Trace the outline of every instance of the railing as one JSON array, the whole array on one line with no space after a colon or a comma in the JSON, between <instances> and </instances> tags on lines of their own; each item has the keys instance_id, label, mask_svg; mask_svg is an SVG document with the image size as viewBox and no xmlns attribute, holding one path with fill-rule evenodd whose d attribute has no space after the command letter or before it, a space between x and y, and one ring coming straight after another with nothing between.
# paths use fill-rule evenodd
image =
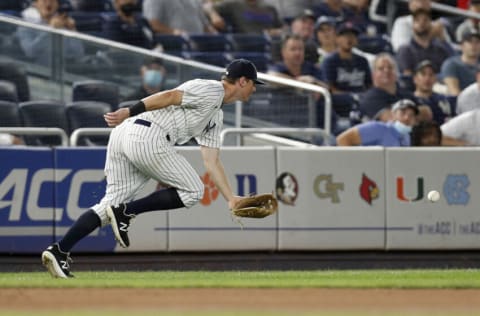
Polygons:
<instances>
[{"instance_id":1,"label":"railing","mask_svg":"<svg viewBox=\"0 0 480 316\"><path fill-rule=\"evenodd\" d=\"M80 137L85 136L107 136L111 133L112 129L113 128L80 128L73 131L70 137L70 145L73 146L77 146L78 141Z\"/></svg>"},{"instance_id":2,"label":"railing","mask_svg":"<svg viewBox=\"0 0 480 316\"><path fill-rule=\"evenodd\" d=\"M8 133L18 135L24 135L47 136L59 136L61 139L61 146L69 146L69 141L68 137L66 133L63 129L59 128L53 128L31 127L0 127L0 133Z\"/></svg>"},{"instance_id":3,"label":"railing","mask_svg":"<svg viewBox=\"0 0 480 316\"><path fill-rule=\"evenodd\" d=\"M318 128L225 128L220 134L221 144L223 144L226 136L230 134L234 134L241 135L261 133L266 134L271 134L294 135L302 135L317 136L328 139L331 136L322 129Z\"/></svg>"},{"instance_id":4,"label":"railing","mask_svg":"<svg viewBox=\"0 0 480 316\"><path fill-rule=\"evenodd\" d=\"M65 38L72 38L124 51L147 56L160 58L166 61L200 70L222 73L224 68L213 66L198 62L162 53L125 44L72 31L52 28L48 26L31 23L24 21L20 19L0 14L0 21L18 26L29 28L51 33L54 37L53 42L60 40L63 42ZM268 83L286 86L305 90L312 94L320 94L324 97L325 111L324 130L326 134L331 134L331 120L332 106L331 97L328 89L316 85L299 82L295 80L277 77L259 72L258 77ZM309 102L309 108L312 113L309 113L310 127L314 127L316 123L315 103ZM61 50L56 52L55 59L59 64L63 58L63 51ZM61 79L54 77L60 74L56 71L52 71L52 81L61 81ZM241 104L240 101L237 105L237 115L241 116L241 112L240 108ZM236 120L236 127L241 128L241 117ZM61 64L52 67L54 69L62 68Z\"/></svg>"}]
</instances>

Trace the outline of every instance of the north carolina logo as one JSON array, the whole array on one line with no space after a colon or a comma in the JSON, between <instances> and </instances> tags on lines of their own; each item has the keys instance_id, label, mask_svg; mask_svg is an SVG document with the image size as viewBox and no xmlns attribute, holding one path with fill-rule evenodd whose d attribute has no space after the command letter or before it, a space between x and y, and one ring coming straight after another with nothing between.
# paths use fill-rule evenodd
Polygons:
<instances>
[{"instance_id":1,"label":"north carolina logo","mask_svg":"<svg viewBox=\"0 0 480 316\"><path fill-rule=\"evenodd\" d=\"M366 201L369 205L371 205L373 200L378 198L379 194L379 190L377 185L374 181L369 178L364 174L362 174L362 182L359 188L360 195L362 199Z\"/></svg>"}]
</instances>

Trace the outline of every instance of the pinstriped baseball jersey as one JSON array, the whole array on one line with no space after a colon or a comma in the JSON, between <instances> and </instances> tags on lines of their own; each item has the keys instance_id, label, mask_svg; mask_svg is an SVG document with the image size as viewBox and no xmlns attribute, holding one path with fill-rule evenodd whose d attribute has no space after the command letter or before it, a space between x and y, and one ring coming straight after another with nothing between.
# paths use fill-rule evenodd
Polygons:
<instances>
[{"instance_id":1,"label":"pinstriped baseball jersey","mask_svg":"<svg viewBox=\"0 0 480 316\"><path fill-rule=\"evenodd\" d=\"M127 119L113 130L109 140L105 170L107 181L106 193L104 198L92 208L100 217L102 225L107 225L108 221L105 210L110 205L116 205L133 200L135 196L143 187L150 178L154 179L177 189L179 195L182 201L187 208L197 203L203 196L204 185L197 173L185 158L176 152L174 147L175 143L184 143L194 137L200 145L216 148L220 147L220 134L223 124L223 113L221 108L225 92L221 82L210 80L195 79L184 83L176 89L183 91L183 98L180 106L173 105L165 108L144 113Z\"/></svg>"}]
</instances>

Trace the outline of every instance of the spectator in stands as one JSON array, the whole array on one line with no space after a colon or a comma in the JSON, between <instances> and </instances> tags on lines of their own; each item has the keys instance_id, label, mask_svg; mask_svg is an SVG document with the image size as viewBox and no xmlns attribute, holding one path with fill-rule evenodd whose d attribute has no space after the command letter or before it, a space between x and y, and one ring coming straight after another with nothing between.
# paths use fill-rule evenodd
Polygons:
<instances>
[{"instance_id":1,"label":"spectator in stands","mask_svg":"<svg viewBox=\"0 0 480 316\"><path fill-rule=\"evenodd\" d=\"M338 146L355 146L359 145L366 146L383 146L387 147L410 146L410 133L413 127L416 123L416 117L419 112L416 104L412 101L407 99L402 99L393 104L391 109L393 120L390 122L371 121L354 126L348 129L336 137Z\"/></svg>"},{"instance_id":2,"label":"spectator in stands","mask_svg":"<svg viewBox=\"0 0 480 316\"><path fill-rule=\"evenodd\" d=\"M447 122L441 125L443 135L447 136L451 139L447 139L444 143L446 145L459 145L480 146L480 109L473 109L475 110L468 111L456 116Z\"/></svg>"},{"instance_id":3,"label":"spectator in stands","mask_svg":"<svg viewBox=\"0 0 480 316\"><path fill-rule=\"evenodd\" d=\"M264 0L265 4L275 7L277 11L279 16L282 20L287 21L301 14L306 9L310 9L314 6L323 3L323 0L294 0L296 1L288 0Z\"/></svg>"},{"instance_id":4,"label":"spectator in stands","mask_svg":"<svg viewBox=\"0 0 480 316\"><path fill-rule=\"evenodd\" d=\"M453 96L458 96L460 92L475 81L475 77L479 63L480 51L480 33L476 30L469 30L463 34L461 45L461 55L456 55L449 58L443 63L441 70L443 81L447 87L448 93Z\"/></svg>"},{"instance_id":5,"label":"spectator in stands","mask_svg":"<svg viewBox=\"0 0 480 316\"><path fill-rule=\"evenodd\" d=\"M418 11L418 10L429 11L431 10L431 0L409 0L408 5L409 10L411 14L409 15L398 17L394 22L391 34L391 38L392 46L395 52L404 44L408 44L413 37L413 17L412 13ZM445 41L449 41L448 32L440 21L434 21L430 30L430 34L431 38L435 38L439 40Z\"/></svg>"},{"instance_id":6,"label":"spectator in stands","mask_svg":"<svg viewBox=\"0 0 480 316\"><path fill-rule=\"evenodd\" d=\"M433 91L433 87L437 80L435 71L432 64L429 60L425 60L417 65L413 79L416 87L414 93L417 104L428 106L432 112L433 120L439 124L442 124L452 117L455 112L452 106L444 94L442 95Z\"/></svg>"},{"instance_id":7,"label":"spectator in stands","mask_svg":"<svg viewBox=\"0 0 480 316\"><path fill-rule=\"evenodd\" d=\"M353 50L357 43L357 38L359 31L351 22L347 22L340 25L337 31L337 50L333 53L326 57L322 63L322 72L326 82L329 86L330 90L335 94L355 93L359 93L364 91L372 86L372 81L369 64L367 59L354 53Z\"/></svg>"},{"instance_id":8,"label":"spectator in stands","mask_svg":"<svg viewBox=\"0 0 480 316\"><path fill-rule=\"evenodd\" d=\"M23 139L19 137L11 134L5 133L0 133L0 146L20 145L24 145Z\"/></svg>"},{"instance_id":9,"label":"spectator in stands","mask_svg":"<svg viewBox=\"0 0 480 316\"><path fill-rule=\"evenodd\" d=\"M315 64L318 60L317 45L314 39L314 30L316 19L312 10L306 9L297 16L292 22L290 28L292 34L296 34L300 36L304 40L305 44L305 60Z\"/></svg>"},{"instance_id":10,"label":"spectator in stands","mask_svg":"<svg viewBox=\"0 0 480 316\"><path fill-rule=\"evenodd\" d=\"M429 122L421 122L413 126L411 134L411 146L442 146L442 132L439 124L434 121Z\"/></svg>"},{"instance_id":11,"label":"spectator in stands","mask_svg":"<svg viewBox=\"0 0 480 316\"><path fill-rule=\"evenodd\" d=\"M399 47L397 53L397 59L401 75L412 76L417 64L426 59L430 60L436 72L439 73L442 63L450 56L450 52L445 45L431 35L432 31L431 30L432 26L430 12L422 9L413 12L413 37L410 42Z\"/></svg>"},{"instance_id":12,"label":"spectator in stands","mask_svg":"<svg viewBox=\"0 0 480 316\"><path fill-rule=\"evenodd\" d=\"M202 0L177 0L173 1L169 0L144 0L142 7L143 16L146 18L149 23L152 30L158 34L165 34L182 35L194 33L216 33L217 31L210 22L204 11Z\"/></svg>"},{"instance_id":13,"label":"spectator in stands","mask_svg":"<svg viewBox=\"0 0 480 316\"><path fill-rule=\"evenodd\" d=\"M348 15L346 18L346 20L352 23L360 30L361 34L365 34L371 36L379 34L378 26L370 18L369 14L369 10L370 0L343 0L343 6L347 9Z\"/></svg>"},{"instance_id":14,"label":"spectator in stands","mask_svg":"<svg viewBox=\"0 0 480 316\"><path fill-rule=\"evenodd\" d=\"M103 36L109 39L120 42L148 49L153 48L153 34L147 22L142 16L143 15L137 13L140 8L137 0L113 0L113 4L115 9L116 15L108 16L102 26L103 30L102 32Z\"/></svg>"},{"instance_id":15,"label":"spectator in stands","mask_svg":"<svg viewBox=\"0 0 480 316\"><path fill-rule=\"evenodd\" d=\"M256 0L233 0L231 1L221 1L214 6L216 10L225 21L229 25L233 28L233 32L238 33L255 33L259 34L266 33L272 36L276 36L281 35L283 28L283 23L274 7L264 4L260 1Z\"/></svg>"},{"instance_id":16,"label":"spectator in stands","mask_svg":"<svg viewBox=\"0 0 480 316\"><path fill-rule=\"evenodd\" d=\"M72 31L76 30L74 20L65 12L59 10L59 0L35 0L29 8L25 9L22 13L22 17L28 22L48 25L54 28L67 29ZM26 56L30 58L35 62L44 65L49 66L53 57L52 45L49 32L39 31L22 27L20 27L17 34L21 46ZM67 59L76 60L84 55L84 48L82 42L76 39L66 38L64 45L64 54Z\"/></svg>"},{"instance_id":17,"label":"spectator in stands","mask_svg":"<svg viewBox=\"0 0 480 316\"><path fill-rule=\"evenodd\" d=\"M457 42L461 42L463 37L463 34L468 31L472 29L474 29L478 31L476 32L480 32L480 20L478 19L472 18L468 18L464 20L464 22L457 26L455 33L456 40ZM480 14L480 0L470 0L469 9L472 13Z\"/></svg>"},{"instance_id":18,"label":"spectator in stands","mask_svg":"<svg viewBox=\"0 0 480 316\"><path fill-rule=\"evenodd\" d=\"M318 45L317 50L319 57L317 62L320 66L327 55L334 53L337 49L336 36L336 32L335 28L336 26L336 22L334 18L326 16L320 16L317 20L315 26L315 33Z\"/></svg>"},{"instance_id":19,"label":"spectator in stands","mask_svg":"<svg viewBox=\"0 0 480 316\"><path fill-rule=\"evenodd\" d=\"M360 114L357 116L364 116L364 119L375 119L383 121L388 121L390 118L390 114L388 110L392 104L401 99L414 99L413 95L404 89L401 89L397 81L397 66L394 58L389 53L380 53L375 59L373 63L372 79L373 83L373 87L368 90L364 93L360 95L359 106Z\"/></svg>"},{"instance_id":20,"label":"spectator in stands","mask_svg":"<svg viewBox=\"0 0 480 316\"><path fill-rule=\"evenodd\" d=\"M318 68L313 64L305 60L305 45L303 40L299 35L293 34L288 34L282 39L281 50L282 61L270 66L267 72L270 74L297 80L308 83L320 85L326 87L326 86L322 81L322 74L319 68Z\"/></svg>"},{"instance_id":21,"label":"spectator in stands","mask_svg":"<svg viewBox=\"0 0 480 316\"><path fill-rule=\"evenodd\" d=\"M474 109L480 109L480 66L476 68L476 81L471 84L464 89L458 96L457 101L456 113L459 114L470 111Z\"/></svg>"},{"instance_id":22,"label":"spectator in stands","mask_svg":"<svg viewBox=\"0 0 480 316\"><path fill-rule=\"evenodd\" d=\"M140 100L148 96L163 90L166 74L166 70L161 60L157 58L148 58L143 65L140 70L140 74L142 79L142 85L133 93L127 96L123 101L136 100Z\"/></svg>"}]
</instances>

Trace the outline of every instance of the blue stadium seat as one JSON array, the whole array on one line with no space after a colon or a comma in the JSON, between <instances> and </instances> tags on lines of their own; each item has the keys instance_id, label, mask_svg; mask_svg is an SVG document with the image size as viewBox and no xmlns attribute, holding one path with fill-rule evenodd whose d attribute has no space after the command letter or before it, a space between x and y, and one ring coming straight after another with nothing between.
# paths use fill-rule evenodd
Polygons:
<instances>
[{"instance_id":1,"label":"blue stadium seat","mask_svg":"<svg viewBox=\"0 0 480 316\"><path fill-rule=\"evenodd\" d=\"M70 133L79 128L92 127L102 127L107 128L108 126L104 120L103 115L111 111L112 109L110 105L104 102L88 101L79 101L67 104L66 109L66 114L70 130ZM78 145L83 146L105 146L108 142L108 136L83 136L78 141Z\"/></svg>"},{"instance_id":2,"label":"blue stadium seat","mask_svg":"<svg viewBox=\"0 0 480 316\"><path fill-rule=\"evenodd\" d=\"M232 57L230 54L222 52L190 52L188 53L184 53L184 58L191 59L200 62L221 67L225 67L226 65L232 61Z\"/></svg>"},{"instance_id":3,"label":"blue stadium seat","mask_svg":"<svg viewBox=\"0 0 480 316\"><path fill-rule=\"evenodd\" d=\"M358 36L358 43L357 48L365 52L373 54L378 54L382 52L386 52L392 54L393 54L393 49L390 41L387 37L383 35L379 35L373 36L363 34Z\"/></svg>"},{"instance_id":4,"label":"blue stadium seat","mask_svg":"<svg viewBox=\"0 0 480 316\"><path fill-rule=\"evenodd\" d=\"M68 14L74 19L76 26L78 32L85 33L94 36L101 36L103 22L102 13L98 12L82 11L73 11Z\"/></svg>"},{"instance_id":5,"label":"blue stadium seat","mask_svg":"<svg viewBox=\"0 0 480 316\"><path fill-rule=\"evenodd\" d=\"M15 86L17 91L18 99L21 102L30 101L30 91L26 73L24 68L21 66L12 62L2 61L0 64L0 80L11 81Z\"/></svg>"},{"instance_id":6,"label":"blue stadium seat","mask_svg":"<svg viewBox=\"0 0 480 316\"><path fill-rule=\"evenodd\" d=\"M267 71L268 67L272 62L271 54L270 53L258 52L249 52L241 51L239 52L232 52L231 54L235 59L240 58L248 59L249 60L254 63L258 71L263 72Z\"/></svg>"},{"instance_id":7,"label":"blue stadium seat","mask_svg":"<svg viewBox=\"0 0 480 316\"><path fill-rule=\"evenodd\" d=\"M182 52L186 52L191 50L190 43L187 38L177 35L154 35L154 43L162 46L165 53L174 55L181 56Z\"/></svg>"},{"instance_id":8,"label":"blue stadium seat","mask_svg":"<svg viewBox=\"0 0 480 316\"><path fill-rule=\"evenodd\" d=\"M18 104L13 102L5 101L0 101L0 127L21 127L22 125L18 108Z\"/></svg>"},{"instance_id":9,"label":"blue stadium seat","mask_svg":"<svg viewBox=\"0 0 480 316\"><path fill-rule=\"evenodd\" d=\"M223 34L192 34L188 36L191 43L191 47L192 51L205 52L229 52L233 50L233 44L230 40L227 35Z\"/></svg>"},{"instance_id":10,"label":"blue stadium seat","mask_svg":"<svg viewBox=\"0 0 480 316\"><path fill-rule=\"evenodd\" d=\"M12 82L3 80L0 80L0 99L1 101L18 102L18 98L17 91L15 86Z\"/></svg>"},{"instance_id":11,"label":"blue stadium seat","mask_svg":"<svg viewBox=\"0 0 480 316\"><path fill-rule=\"evenodd\" d=\"M235 33L227 35L229 39L233 44L233 50L236 51L251 52L266 53L270 53L271 49L271 40L268 36L261 34Z\"/></svg>"},{"instance_id":12,"label":"blue stadium seat","mask_svg":"<svg viewBox=\"0 0 480 316\"><path fill-rule=\"evenodd\" d=\"M112 110L116 110L119 102L119 90L117 85L109 82L98 80L86 80L82 81L78 81L73 83L72 92L72 102L81 101L93 101L104 102L108 104L112 107Z\"/></svg>"},{"instance_id":13,"label":"blue stadium seat","mask_svg":"<svg viewBox=\"0 0 480 316\"><path fill-rule=\"evenodd\" d=\"M19 103L19 113L24 127L57 127L63 129L67 134L69 129L65 111L65 106L63 103L52 101L30 101L26 102ZM27 145L46 146L54 146L62 144L60 138L55 136L28 136L24 138Z\"/></svg>"}]
</instances>

